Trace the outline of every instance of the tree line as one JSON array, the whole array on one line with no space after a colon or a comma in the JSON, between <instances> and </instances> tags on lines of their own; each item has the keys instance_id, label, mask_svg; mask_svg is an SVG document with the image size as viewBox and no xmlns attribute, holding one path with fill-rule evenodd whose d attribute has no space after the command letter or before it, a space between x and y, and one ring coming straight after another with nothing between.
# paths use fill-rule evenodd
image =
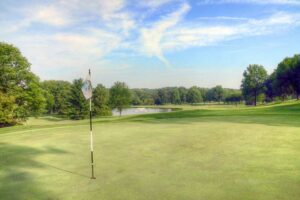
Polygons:
<instances>
[{"instance_id":1,"label":"tree line","mask_svg":"<svg viewBox=\"0 0 300 200\"><path fill-rule=\"evenodd\" d=\"M276 69L269 75L268 74L265 68L261 65L253 64L255 65L249 65L247 69L243 72L243 78L241 86L241 90L246 104L256 106L258 102L262 102L283 101L287 99L299 99L300 93L300 55L297 54L292 57L287 57L277 65Z\"/></svg>"},{"instance_id":2,"label":"tree line","mask_svg":"<svg viewBox=\"0 0 300 200\"><path fill-rule=\"evenodd\" d=\"M290 98L295 98L299 99L300 93L300 55L295 55L294 57L286 58L279 64L272 74L268 75L264 67L260 65L249 65L243 74L243 78L240 90L224 88L221 86L216 86L212 88L203 88L195 86L189 88L183 87L168 87L156 89L130 89L124 82L116 82L111 88L107 88L101 84L96 85L93 89L93 95L92 100L93 108L92 112L94 116L108 116L112 114L112 109L115 108L121 113L124 108L130 105L153 105L176 104L194 104L212 102L234 104L244 102L249 105L255 105L259 102L269 102L277 100L284 100ZM81 90L83 83L83 79L76 79L72 82L56 80L52 80L40 81L39 77L30 71L30 64L17 48L10 44L0 42L0 127L20 123L24 121L30 116L37 116L44 114L58 115L72 119L82 119L88 116L89 106L83 95Z\"/></svg>"},{"instance_id":3,"label":"tree line","mask_svg":"<svg viewBox=\"0 0 300 200\"><path fill-rule=\"evenodd\" d=\"M183 87L168 87L156 89L132 89L132 105L153 105L176 104L194 104L210 102L218 102L237 103L242 101L242 96L240 90L223 88L222 86L216 86L212 88L204 88L193 86L189 88Z\"/></svg>"},{"instance_id":4,"label":"tree line","mask_svg":"<svg viewBox=\"0 0 300 200\"><path fill-rule=\"evenodd\" d=\"M93 115L98 116L108 116L112 114L111 109L116 108L121 113L123 109L129 105L153 105L176 104L195 104L205 102L221 102L225 101L229 103L237 103L242 101L241 93L239 90L229 89L223 89L220 85L210 89L194 87L189 88L181 87L171 87L156 89L130 89L124 82L116 82L111 88L107 88L101 84L99 84L93 89L92 106L93 110L92 111ZM82 94L81 89L83 83L83 79L76 79L71 83L66 81L48 80L41 82L41 87L43 90L46 101L45 108L45 112L48 114L55 114L63 116L67 116L72 119L82 119L87 116L89 107L87 102Z\"/></svg>"}]
</instances>

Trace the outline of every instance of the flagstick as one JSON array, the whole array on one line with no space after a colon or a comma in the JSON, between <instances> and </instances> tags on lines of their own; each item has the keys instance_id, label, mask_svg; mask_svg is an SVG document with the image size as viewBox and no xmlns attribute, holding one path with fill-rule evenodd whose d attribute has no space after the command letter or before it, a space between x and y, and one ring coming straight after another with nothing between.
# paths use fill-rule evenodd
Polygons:
<instances>
[{"instance_id":1,"label":"flagstick","mask_svg":"<svg viewBox=\"0 0 300 200\"><path fill-rule=\"evenodd\" d=\"M91 156L91 164L92 174L91 179L96 179L94 175L94 166L93 151L93 140L92 125L92 108L91 110L92 104L91 106L92 101L91 103L92 98L90 98L90 103L89 101L90 105L90 140ZM90 75L90 71L89 69L89 73Z\"/></svg>"}]
</instances>

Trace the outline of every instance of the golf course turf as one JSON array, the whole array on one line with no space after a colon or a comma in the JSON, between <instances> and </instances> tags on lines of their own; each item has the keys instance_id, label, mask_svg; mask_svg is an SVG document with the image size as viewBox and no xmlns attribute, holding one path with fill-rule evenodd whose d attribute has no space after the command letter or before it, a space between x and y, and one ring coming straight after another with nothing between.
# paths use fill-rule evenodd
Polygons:
<instances>
[{"instance_id":1,"label":"golf course turf","mask_svg":"<svg viewBox=\"0 0 300 200\"><path fill-rule=\"evenodd\" d=\"M208 106L177 106L183 109L176 112L131 116L98 118L94 120L94 140L95 180L90 180L89 125L87 120L79 121L73 121L47 117L29 120L27 125L0 129L0 200L27 200L31 199L64 200L72 199L127 200L245 200L293 200L300 199L300 103L296 101L284 103L254 107L214 105Z\"/></svg>"}]
</instances>

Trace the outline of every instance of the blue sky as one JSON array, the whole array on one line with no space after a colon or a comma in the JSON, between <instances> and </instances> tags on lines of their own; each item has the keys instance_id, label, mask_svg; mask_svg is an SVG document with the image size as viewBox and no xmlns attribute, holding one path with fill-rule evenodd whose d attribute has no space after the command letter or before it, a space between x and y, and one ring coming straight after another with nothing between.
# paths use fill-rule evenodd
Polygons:
<instances>
[{"instance_id":1,"label":"blue sky","mask_svg":"<svg viewBox=\"0 0 300 200\"><path fill-rule=\"evenodd\" d=\"M138 88L145 87L154 88L168 86L192 86L211 87L217 85L233 88L239 88L243 72L249 64L262 64L270 73L282 59L300 52L300 0L149 0L49 0L45 1L31 0L0 0L0 41L11 43L18 47L32 64L32 71L39 75L42 80L55 79L72 81L74 78L85 77L87 70L91 68L94 83L101 83L109 87L116 81L124 81L131 87Z\"/></svg>"}]
</instances>

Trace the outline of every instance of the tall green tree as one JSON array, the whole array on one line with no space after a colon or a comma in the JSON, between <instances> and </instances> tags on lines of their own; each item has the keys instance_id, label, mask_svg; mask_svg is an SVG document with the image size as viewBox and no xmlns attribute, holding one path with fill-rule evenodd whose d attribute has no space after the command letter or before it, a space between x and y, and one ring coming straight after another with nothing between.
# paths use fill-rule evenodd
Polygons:
<instances>
[{"instance_id":1,"label":"tall green tree","mask_svg":"<svg viewBox=\"0 0 300 200\"><path fill-rule=\"evenodd\" d=\"M75 79L72 84L69 98L69 112L68 114L71 119L77 119L75 120L83 119L87 117L89 112L89 106L88 102L83 95L81 89L83 85L83 80L81 79Z\"/></svg>"},{"instance_id":2,"label":"tall green tree","mask_svg":"<svg viewBox=\"0 0 300 200\"><path fill-rule=\"evenodd\" d=\"M178 90L180 95L180 99L181 103L187 103L187 94L188 90L184 87L179 87Z\"/></svg>"},{"instance_id":3,"label":"tall green tree","mask_svg":"<svg viewBox=\"0 0 300 200\"><path fill-rule=\"evenodd\" d=\"M205 101L209 101L209 102L213 101L217 101L216 96L216 90L215 92L214 88L211 88L207 90L205 97Z\"/></svg>"},{"instance_id":4,"label":"tall green tree","mask_svg":"<svg viewBox=\"0 0 300 200\"><path fill-rule=\"evenodd\" d=\"M30 110L30 114L28 114L36 117L45 112L46 100L44 94L44 92L39 82L37 81L32 81L34 82L29 83L27 88L26 89L26 95L24 95L23 99L25 100L26 104L26 106L24 106Z\"/></svg>"},{"instance_id":5,"label":"tall green tree","mask_svg":"<svg viewBox=\"0 0 300 200\"><path fill-rule=\"evenodd\" d=\"M264 91L267 103L268 102L272 102L276 96L277 94L276 95L277 90L275 89L276 79L276 75L274 72L269 76L268 77L264 84L265 86L265 91Z\"/></svg>"},{"instance_id":6,"label":"tall green tree","mask_svg":"<svg viewBox=\"0 0 300 200\"><path fill-rule=\"evenodd\" d=\"M237 104L241 102L242 100L242 95L240 91L235 91L237 92L233 92L227 95L224 100L226 103L232 103Z\"/></svg>"},{"instance_id":7,"label":"tall green tree","mask_svg":"<svg viewBox=\"0 0 300 200\"><path fill-rule=\"evenodd\" d=\"M26 58L22 55L18 48L6 43L0 42L0 92L7 97L12 104L14 104L14 110L12 118L13 123L24 121L27 117L32 115L36 116L40 114L44 111L45 103L44 92L41 88L39 78L31 72L30 68L30 64ZM0 124L5 122L0 121Z\"/></svg>"},{"instance_id":8,"label":"tall green tree","mask_svg":"<svg viewBox=\"0 0 300 200\"><path fill-rule=\"evenodd\" d=\"M108 116L112 114L109 105L109 93L108 89L103 86L102 84L99 84L94 88L93 93L92 99L93 105L93 114L99 116Z\"/></svg>"},{"instance_id":9,"label":"tall green tree","mask_svg":"<svg viewBox=\"0 0 300 200\"><path fill-rule=\"evenodd\" d=\"M0 128L4 126L11 125L15 123L16 123L15 115L14 112L16 108L15 100L13 96L9 96L1 92L0 93Z\"/></svg>"},{"instance_id":10,"label":"tall green tree","mask_svg":"<svg viewBox=\"0 0 300 200\"><path fill-rule=\"evenodd\" d=\"M220 102L224 100L225 93L223 88L221 87L223 86L217 85L219 86L215 86L213 89L212 87L213 95L214 100Z\"/></svg>"},{"instance_id":11,"label":"tall green tree","mask_svg":"<svg viewBox=\"0 0 300 200\"><path fill-rule=\"evenodd\" d=\"M168 98L168 91L164 88L160 88L162 89L158 89L157 94L155 98L155 104L159 105L163 105L164 104L169 103Z\"/></svg>"},{"instance_id":12,"label":"tall green tree","mask_svg":"<svg viewBox=\"0 0 300 200\"><path fill-rule=\"evenodd\" d=\"M171 92L171 102L174 104L180 104L181 102L180 93L178 89L179 88L174 88Z\"/></svg>"},{"instance_id":13,"label":"tall green tree","mask_svg":"<svg viewBox=\"0 0 300 200\"><path fill-rule=\"evenodd\" d=\"M199 88L199 90L201 94L203 101L207 101L206 95L207 97L208 89L206 88Z\"/></svg>"},{"instance_id":14,"label":"tall green tree","mask_svg":"<svg viewBox=\"0 0 300 200\"><path fill-rule=\"evenodd\" d=\"M300 95L300 54L296 54L298 55L294 55L293 59L292 57L291 68L291 72L290 70L291 76L291 84L295 93L296 96L299 101Z\"/></svg>"},{"instance_id":15,"label":"tall green tree","mask_svg":"<svg viewBox=\"0 0 300 200\"><path fill-rule=\"evenodd\" d=\"M252 102L256 107L257 103L258 97L263 94L264 90L264 84L268 77L267 72L263 66L254 64L255 65L249 65L247 69L245 70L243 74L243 78L241 87L242 93L244 97L248 102Z\"/></svg>"},{"instance_id":16,"label":"tall green tree","mask_svg":"<svg viewBox=\"0 0 300 200\"><path fill-rule=\"evenodd\" d=\"M46 100L46 108L45 106L46 111L44 111L48 114L52 114L53 112L54 114L53 109L55 105L55 100L53 95L48 91L44 89L44 96Z\"/></svg>"},{"instance_id":17,"label":"tall green tree","mask_svg":"<svg viewBox=\"0 0 300 200\"><path fill-rule=\"evenodd\" d=\"M132 93L132 104L135 105L153 105L155 100L155 96L156 90L154 89L148 89L144 88L142 89L131 89Z\"/></svg>"},{"instance_id":18,"label":"tall green tree","mask_svg":"<svg viewBox=\"0 0 300 200\"><path fill-rule=\"evenodd\" d=\"M283 95L292 94L294 93L297 98L298 99L299 99L300 93L300 55L295 55L295 56L290 58L290 57L285 58L282 62L279 63L275 71L276 77L276 86L281 89L281 96Z\"/></svg>"},{"instance_id":19,"label":"tall green tree","mask_svg":"<svg viewBox=\"0 0 300 200\"><path fill-rule=\"evenodd\" d=\"M139 93L140 95L139 91L135 90L131 90L131 104L136 105L141 105L143 103L141 99L140 100L140 96Z\"/></svg>"},{"instance_id":20,"label":"tall green tree","mask_svg":"<svg viewBox=\"0 0 300 200\"><path fill-rule=\"evenodd\" d=\"M196 86L194 86L190 88L187 93L187 102L192 104L201 102L203 100L201 94L199 90Z\"/></svg>"},{"instance_id":21,"label":"tall green tree","mask_svg":"<svg viewBox=\"0 0 300 200\"><path fill-rule=\"evenodd\" d=\"M116 82L110 89L110 104L112 108L116 108L119 112L121 116L122 112L122 111L124 108L129 106L131 99L131 94L129 89L127 85L123 82Z\"/></svg>"},{"instance_id":22,"label":"tall green tree","mask_svg":"<svg viewBox=\"0 0 300 200\"><path fill-rule=\"evenodd\" d=\"M71 91L71 83L70 83L66 81L48 80L43 82L42 83L42 87L48 92L44 95L48 96L47 101L47 112L52 114L56 114L65 115L69 113L69 98Z\"/></svg>"}]
</instances>

